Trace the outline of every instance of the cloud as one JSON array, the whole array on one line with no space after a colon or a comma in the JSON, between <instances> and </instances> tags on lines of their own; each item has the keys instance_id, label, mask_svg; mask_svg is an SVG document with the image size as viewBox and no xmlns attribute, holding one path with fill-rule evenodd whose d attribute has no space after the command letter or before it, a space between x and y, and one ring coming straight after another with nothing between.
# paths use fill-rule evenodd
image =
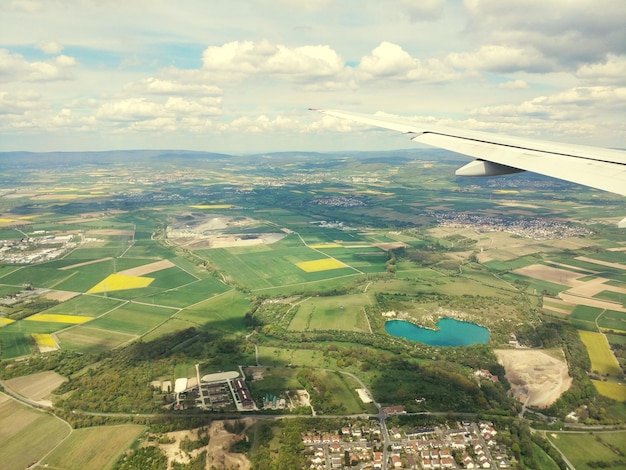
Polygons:
<instances>
[{"instance_id":1,"label":"cloud","mask_svg":"<svg viewBox=\"0 0 626 470\"><path fill-rule=\"evenodd\" d=\"M459 77L452 68L435 59L424 61L414 58L400 46L389 42L383 42L372 50L370 54L361 58L360 62L356 68L358 78L367 80L384 79L413 81L433 83L449 81Z\"/></svg>"},{"instance_id":2,"label":"cloud","mask_svg":"<svg viewBox=\"0 0 626 470\"><path fill-rule=\"evenodd\" d=\"M151 77L138 81L129 83L123 87L127 91L135 93L174 95L214 96L218 96L222 94L222 90L217 86L200 83L186 83L179 81Z\"/></svg>"},{"instance_id":3,"label":"cloud","mask_svg":"<svg viewBox=\"0 0 626 470\"><path fill-rule=\"evenodd\" d=\"M34 12L40 10L42 7L42 2L35 0L11 0L11 1L4 3L0 8L10 11L17 11Z\"/></svg>"},{"instance_id":4,"label":"cloud","mask_svg":"<svg viewBox=\"0 0 626 470\"><path fill-rule=\"evenodd\" d=\"M412 22L424 21L428 21L440 18L442 16L445 2L444 0L401 0L400 4L400 8L404 9L408 14Z\"/></svg>"},{"instance_id":5,"label":"cloud","mask_svg":"<svg viewBox=\"0 0 626 470\"><path fill-rule=\"evenodd\" d=\"M602 86L596 87L576 87L548 96L539 96L516 105L511 104L479 108L472 113L475 116L491 119L514 119L519 121L525 118L533 118L545 121L570 121L574 122L583 119L591 119L607 113L613 113L620 114L621 110L626 109L626 88L617 88Z\"/></svg>"},{"instance_id":6,"label":"cloud","mask_svg":"<svg viewBox=\"0 0 626 470\"><path fill-rule=\"evenodd\" d=\"M48 41L50 42L41 42L37 44L37 47L43 52L47 54L53 55L54 54L60 54L63 48L62 45L57 42L53 41Z\"/></svg>"},{"instance_id":7,"label":"cloud","mask_svg":"<svg viewBox=\"0 0 626 470\"><path fill-rule=\"evenodd\" d=\"M218 46L209 46L202 55L203 65L202 70L218 81L242 80L249 76L256 75L266 75L287 81L298 82L306 82L321 78L327 78L339 76L344 69L344 62L338 54L331 48L325 45L310 45L292 48L282 45L276 45L266 41L255 42L251 41L234 41Z\"/></svg>"},{"instance_id":8,"label":"cloud","mask_svg":"<svg viewBox=\"0 0 626 470\"><path fill-rule=\"evenodd\" d=\"M613 54L609 54L606 61L602 63L584 64L576 71L576 76L581 79L586 83L623 85L626 84L626 55L618 56Z\"/></svg>"},{"instance_id":9,"label":"cloud","mask_svg":"<svg viewBox=\"0 0 626 470\"><path fill-rule=\"evenodd\" d=\"M523 80L519 79L515 79L517 80L513 80L499 84L498 87L504 89L512 90L525 89L529 88L529 87L528 83Z\"/></svg>"},{"instance_id":10,"label":"cloud","mask_svg":"<svg viewBox=\"0 0 626 470\"><path fill-rule=\"evenodd\" d=\"M4 82L23 81L28 81L32 82L41 81L45 81L66 80L72 78L71 71L76 64L76 60L72 57L65 55L59 55L45 61L37 61L29 62L20 54L12 54L5 49L0 49L0 81Z\"/></svg>"},{"instance_id":11,"label":"cloud","mask_svg":"<svg viewBox=\"0 0 626 470\"><path fill-rule=\"evenodd\" d=\"M129 121L133 122L154 120L160 118L166 118L175 120L190 116L200 116L204 117L217 116L221 115L221 98L215 97L205 97L192 101L176 96L170 96L163 102L158 102L142 98L129 98L116 101L103 103L94 115L100 120L120 122Z\"/></svg>"},{"instance_id":12,"label":"cloud","mask_svg":"<svg viewBox=\"0 0 626 470\"><path fill-rule=\"evenodd\" d=\"M547 58L573 69L583 62L596 62L602 60L607 52L620 53L626 52L626 11L623 0L606 0L599 4L594 0L555 0L548 2L541 0L465 0L464 4L469 17L468 30L473 36L482 38L483 42L505 45L511 47L534 48Z\"/></svg>"},{"instance_id":13,"label":"cloud","mask_svg":"<svg viewBox=\"0 0 626 470\"><path fill-rule=\"evenodd\" d=\"M10 114L21 115L28 111L37 109L42 106L41 100L41 96L38 92L30 90L11 92L0 91L0 115L6 115Z\"/></svg>"},{"instance_id":14,"label":"cloud","mask_svg":"<svg viewBox=\"0 0 626 470\"><path fill-rule=\"evenodd\" d=\"M554 66L538 51L531 47L516 47L490 44L482 46L479 49L472 52L460 53L452 53L448 55L447 59L454 67L502 73L508 73L520 71L533 72L548 72L553 70Z\"/></svg>"}]
</instances>

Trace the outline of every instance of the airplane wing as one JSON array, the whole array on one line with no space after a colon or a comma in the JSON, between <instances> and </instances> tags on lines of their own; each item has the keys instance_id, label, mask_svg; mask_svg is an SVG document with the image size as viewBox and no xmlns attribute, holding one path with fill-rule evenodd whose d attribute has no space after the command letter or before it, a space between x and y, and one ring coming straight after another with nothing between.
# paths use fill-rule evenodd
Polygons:
<instances>
[{"instance_id":1,"label":"airplane wing","mask_svg":"<svg viewBox=\"0 0 626 470\"><path fill-rule=\"evenodd\" d=\"M506 136L470 130L458 129L422 124L385 117L328 109L311 109L333 116L405 133L414 141L474 157L476 160L457 170L456 174L460 176L492 176L518 172L525 170L576 183L626 196L626 152L618 150L590 147ZM626 218L619 223L620 227L626 227Z\"/></svg>"}]
</instances>

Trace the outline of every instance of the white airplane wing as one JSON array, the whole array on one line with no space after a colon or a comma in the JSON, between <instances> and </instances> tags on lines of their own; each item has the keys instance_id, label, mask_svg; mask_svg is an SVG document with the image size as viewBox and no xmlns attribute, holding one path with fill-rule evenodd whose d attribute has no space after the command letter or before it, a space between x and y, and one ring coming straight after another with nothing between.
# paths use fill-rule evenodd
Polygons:
<instances>
[{"instance_id":1,"label":"white airplane wing","mask_svg":"<svg viewBox=\"0 0 626 470\"><path fill-rule=\"evenodd\" d=\"M312 109L333 116L405 133L414 141L474 157L476 160L457 170L456 174L460 176L493 176L527 170L533 172L626 196L626 152L618 150L590 147L506 136L470 130L465 130L422 124L390 118L329 109ZM626 218L618 225L626 227Z\"/></svg>"}]
</instances>

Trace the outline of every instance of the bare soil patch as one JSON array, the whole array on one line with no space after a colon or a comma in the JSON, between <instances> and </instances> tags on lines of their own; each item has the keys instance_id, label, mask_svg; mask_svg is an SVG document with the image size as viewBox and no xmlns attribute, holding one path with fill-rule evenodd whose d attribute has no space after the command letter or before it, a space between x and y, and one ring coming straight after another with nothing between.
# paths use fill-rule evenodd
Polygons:
<instances>
[{"instance_id":1,"label":"bare soil patch","mask_svg":"<svg viewBox=\"0 0 626 470\"><path fill-rule=\"evenodd\" d=\"M591 298L574 293L572 293L572 289L564 292L559 293L560 299L571 304L578 305L584 305L598 308L603 309L607 309L622 312L626 312L626 308L615 302Z\"/></svg>"},{"instance_id":2,"label":"bare soil patch","mask_svg":"<svg viewBox=\"0 0 626 470\"><path fill-rule=\"evenodd\" d=\"M542 408L550 406L571 386L572 380L568 373L567 363L550 355L546 351L538 350L519 349L515 350L494 350L500 364L504 366L506 379L510 382L513 396L519 401L527 406Z\"/></svg>"},{"instance_id":3,"label":"bare soil patch","mask_svg":"<svg viewBox=\"0 0 626 470\"><path fill-rule=\"evenodd\" d=\"M101 262L113 259L112 257L107 257L99 259L93 260L92 260L75 264L59 268L59 270L68 270L84 266Z\"/></svg>"},{"instance_id":4,"label":"bare soil patch","mask_svg":"<svg viewBox=\"0 0 626 470\"><path fill-rule=\"evenodd\" d=\"M50 300L55 300L61 302L66 301L76 296L80 295L80 293L67 291L54 290L56 291L51 291L44 293L44 297Z\"/></svg>"},{"instance_id":5,"label":"bare soil patch","mask_svg":"<svg viewBox=\"0 0 626 470\"><path fill-rule=\"evenodd\" d=\"M8 380L5 383L8 387L21 395L26 397L32 400L41 402L49 406L49 401L42 400L64 382L68 379L53 371L47 371L39 373L33 374Z\"/></svg>"},{"instance_id":6,"label":"bare soil patch","mask_svg":"<svg viewBox=\"0 0 626 470\"><path fill-rule=\"evenodd\" d=\"M404 248L408 247L408 245L402 242L390 242L386 243L381 243L373 245L385 251L387 251L399 248Z\"/></svg>"},{"instance_id":7,"label":"bare soil patch","mask_svg":"<svg viewBox=\"0 0 626 470\"><path fill-rule=\"evenodd\" d=\"M180 449L180 443L186 437L192 440L197 440L198 433L198 429L189 430L166 433L166 436L174 442L167 444L157 444L160 449L164 452L168 460L168 468L171 468L172 462L189 463L191 459L206 450L207 454L206 468L216 468L250 470L251 464L247 457L243 454L231 453L228 450L233 443L243 438L245 434L232 434L224 429L224 421L214 421L209 428L209 445L195 450L188 455ZM246 429L256 421L248 418L243 420L246 425Z\"/></svg>"},{"instance_id":8,"label":"bare soil patch","mask_svg":"<svg viewBox=\"0 0 626 470\"><path fill-rule=\"evenodd\" d=\"M131 230L109 229L100 229L96 230L90 230L85 233L91 235L108 235L129 236L133 236L135 231Z\"/></svg>"},{"instance_id":9,"label":"bare soil patch","mask_svg":"<svg viewBox=\"0 0 626 470\"><path fill-rule=\"evenodd\" d=\"M513 270L513 273L558 284L570 286L572 287L581 285L584 282L577 279L585 276L583 274L540 264L536 264Z\"/></svg>"},{"instance_id":10,"label":"bare soil patch","mask_svg":"<svg viewBox=\"0 0 626 470\"><path fill-rule=\"evenodd\" d=\"M576 258L576 259L594 264L599 265L616 268L617 269L626 270L626 265L618 263L604 261L591 258L582 256Z\"/></svg>"},{"instance_id":11,"label":"bare soil patch","mask_svg":"<svg viewBox=\"0 0 626 470\"><path fill-rule=\"evenodd\" d=\"M118 274L122 275L133 276L141 276L165 269L175 266L171 261L167 260L163 260L134 268L133 268L118 272Z\"/></svg>"}]
</instances>

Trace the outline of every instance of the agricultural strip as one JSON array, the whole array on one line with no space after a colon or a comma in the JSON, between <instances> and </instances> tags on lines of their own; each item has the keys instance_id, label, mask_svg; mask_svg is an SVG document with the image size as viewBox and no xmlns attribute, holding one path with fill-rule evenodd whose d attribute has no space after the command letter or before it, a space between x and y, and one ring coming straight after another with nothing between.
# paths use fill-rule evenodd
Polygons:
<instances>
[{"instance_id":1,"label":"agricultural strip","mask_svg":"<svg viewBox=\"0 0 626 470\"><path fill-rule=\"evenodd\" d=\"M596 371L602 374L613 376L619 375L621 371L616 360L611 351L604 336L600 333L579 330L578 333L588 352L590 357L592 371Z\"/></svg>"},{"instance_id":2,"label":"agricultural strip","mask_svg":"<svg viewBox=\"0 0 626 470\"><path fill-rule=\"evenodd\" d=\"M66 470L104 470L112 468L124 451L128 449L144 430L144 426L129 424L114 426L102 426L78 429L49 456L43 462L44 466Z\"/></svg>"},{"instance_id":3,"label":"agricultural strip","mask_svg":"<svg viewBox=\"0 0 626 470\"><path fill-rule=\"evenodd\" d=\"M31 463L39 460L64 439L72 431L68 424L52 415L44 412L32 409L15 401L4 394L0 394L0 440L2 444L0 448L0 461L5 469L23 469L28 467Z\"/></svg>"},{"instance_id":4,"label":"agricultural strip","mask_svg":"<svg viewBox=\"0 0 626 470\"><path fill-rule=\"evenodd\" d=\"M155 262L122 271L119 271L117 274L129 276L141 276L175 266L171 261L167 260L163 260Z\"/></svg>"},{"instance_id":5,"label":"agricultural strip","mask_svg":"<svg viewBox=\"0 0 626 470\"><path fill-rule=\"evenodd\" d=\"M59 268L61 270L68 270L77 268L105 261L111 260L113 258L108 257L106 258L105 258L93 260L77 263Z\"/></svg>"},{"instance_id":6,"label":"agricultural strip","mask_svg":"<svg viewBox=\"0 0 626 470\"><path fill-rule=\"evenodd\" d=\"M325 271L330 270L344 268L348 266L341 262L333 258L325 258L321 259L296 263L296 266L308 273L313 272Z\"/></svg>"},{"instance_id":7,"label":"agricultural strip","mask_svg":"<svg viewBox=\"0 0 626 470\"><path fill-rule=\"evenodd\" d=\"M79 324L84 323L93 319L92 317L75 315L69 315L57 314L44 313L40 314L33 315L25 319L25 321L34 321L47 322L60 323Z\"/></svg>"},{"instance_id":8,"label":"agricultural strip","mask_svg":"<svg viewBox=\"0 0 626 470\"><path fill-rule=\"evenodd\" d=\"M43 353L57 350L58 346L55 340L51 334L41 334L33 333L32 336L34 339L40 352Z\"/></svg>"},{"instance_id":9,"label":"agricultural strip","mask_svg":"<svg viewBox=\"0 0 626 470\"><path fill-rule=\"evenodd\" d=\"M5 326L14 322L15 320L10 319L8 318L0 317L0 327L1 327Z\"/></svg>"},{"instance_id":10,"label":"agricultural strip","mask_svg":"<svg viewBox=\"0 0 626 470\"><path fill-rule=\"evenodd\" d=\"M118 274L112 274L87 291L87 293L102 293L112 291L147 287L152 283L154 279L148 277L126 276Z\"/></svg>"}]
</instances>

